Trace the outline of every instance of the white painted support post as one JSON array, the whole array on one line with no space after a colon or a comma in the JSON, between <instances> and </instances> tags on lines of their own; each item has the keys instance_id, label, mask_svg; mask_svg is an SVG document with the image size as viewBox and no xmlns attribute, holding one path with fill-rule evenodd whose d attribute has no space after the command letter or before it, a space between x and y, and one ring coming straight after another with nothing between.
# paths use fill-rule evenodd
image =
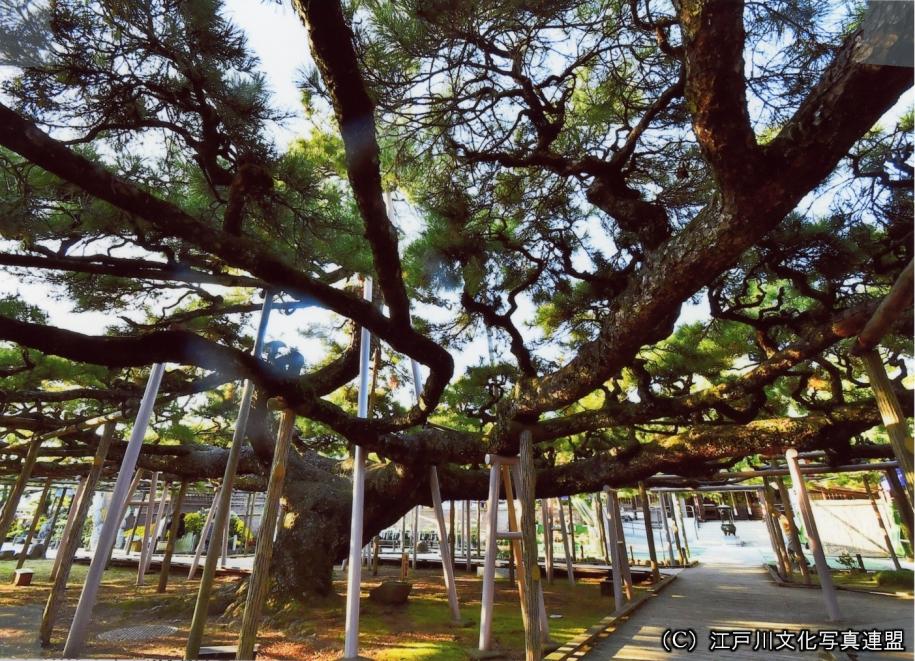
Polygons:
<instances>
[{"instance_id":1,"label":"white painted support post","mask_svg":"<svg viewBox=\"0 0 915 661\"><path fill-rule=\"evenodd\" d=\"M557 502L557 506L565 559L567 578L570 585L575 586L575 580L572 554L570 548L570 541L562 502L560 498Z\"/></svg>"},{"instance_id":2,"label":"white painted support post","mask_svg":"<svg viewBox=\"0 0 915 661\"><path fill-rule=\"evenodd\" d=\"M201 535L195 550L195 554L189 569L187 580L193 579L200 562L203 551L206 546L212 527L214 514L221 489L221 487L217 487L214 493L213 500L205 519L204 525L201 531ZM208 553L213 551L208 549Z\"/></svg>"},{"instance_id":3,"label":"white painted support post","mask_svg":"<svg viewBox=\"0 0 915 661\"><path fill-rule=\"evenodd\" d=\"M222 545L227 521L231 506L231 497L241 449L245 442L248 421L255 384L246 379L243 389L239 412L227 458L213 522L211 543L205 561L197 596L184 657L186 659L196 659L201 646L209 607L210 596L219 556L219 550ZM261 355L274 294L268 292L265 296L252 354L258 360Z\"/></svg>"},{"instance_id":4,"label":"white painted support post","mask_svg":"<svg viewBox=\"0 0 915 661\"><path fill-rule=\"evenodd\" d=\"M471 526L471 500L465 500L464 503L465 529L465 544L466 572L472 572L472 562L471 557L472 549L471 539L472 541Z\"/></svg>"},{"instance_id":5,"label":"white painted support post","mask_svg":"<svg viewBox=\"0 0 915 661\"><path fill-rule=\"evenodd\" d=\"M155 503L159 472L155 470L152 475L151 481L146 504L144 523L144 531L142 540L140 557L138 561L138 571L136 581L136 586L143 586L143 575L145 571L145 563L149 547L149 542L152 528L154 527L154 516L153 508Z\"/></svg>"},{"instance_id":6,"label":"white painted support post","mask_svg":"<svg viewBox=\"0 0 915 661\"><path fill-rule=\"evenodd\" d=\"M84 645L102 576L120 524L118 517L108 517L104 521L95 552L92 558L63 652L65 658L79 657ZM124 504L154 407L155 400L164 371L164 364L158 363L152 367L131 435L124 453L113 492L109 512L120 511Z\"/></svg>"},{"instance_id":7,"label":"white painted support post","mask_svg":"<svg viewBox=\"0 0 915 661\"><path fill-rule=\"evenodd\" d=\"M495 574L497 550L497 536L499 493L500 465L493 463L490 470L487 510L487 533L484 566L481 607L480 633L478 646L480 651L487 651L491 649L491 628L493 612Z\"/></svg>"},{"instance_id":8,"label":"white painted support post","mask_svg":"<svg viewBox=\"0 0 915 661\"><path fill-rule=\"evenodd\" d=\"M432 466L429 470L430 482L434 511L439 533L441 558L443 567L444 577L452 621L456 623L461 621L454 575L454 568L449 546L442 505L439 481L436 467Z\"/></svg>"},{"instance_id":9,"label":"white painted support post","mask_svg":"<svg viewBox=\"0 0 915 661\"><path fill-rule=\"evenodd\" d=\"M608 503L604 504L598 493L598 497L603 515L603 525L607 541L607 546L612 568L612 584L613 588L615 612L620 610L624 604L624 600L622 582L622 573L618 556L619 552L619 546L617 542L616 527L611 516L609 504L610 498L608 492Z\"/></svg>"},{"instance_id":10,"label":"white painted support post","mask_svg":"<svg viewBox=\"0 0 915 661\"><path fill-rule=\"evenodd\" d=\"M796 449L791 448L786 451L787 462L799 508L804 522L810 548L813 555L828 617L830 621L836 621L841 619L841 614L837 601L836 592L821 543L806 488L798 463L798 454Z\"/></svg>"},{"instance_id":11,"label":"white painted support post","mask_svg":"<svg viewBox=\"0 0 915 661\"><path fill-rule=\"evenodd\" d=\"M413 515L412 536L412 568L415 572L417 568L417 562L419 527L419 518L421 506L417 505L414 509Z\"/></svg>"},{"instance_id":12,"label":"white painted support post","mask_svg":"<svg viewBox=\"0 0 915 661\"><path fill-rule=\"evenodd\" d=\"M353 463L353 481L349 559L348 565L344 649L343 658L348 659L359 658L359 623L363 538L364 497L366 452L362 446L356 445ZM366 328L362 328L360 338L360 364L357 415L361 418L366 418L368 413L371 334ZM372 279L365 277L363 289L363 298L368 301L372 301Z\"/></svg>"}]
</instances>

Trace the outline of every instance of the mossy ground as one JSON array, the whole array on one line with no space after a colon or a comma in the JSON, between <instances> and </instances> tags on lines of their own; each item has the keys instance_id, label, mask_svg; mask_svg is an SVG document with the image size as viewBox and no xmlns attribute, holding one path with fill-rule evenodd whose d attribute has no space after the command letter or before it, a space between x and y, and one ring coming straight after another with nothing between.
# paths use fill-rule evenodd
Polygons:
<instances>
[{"instance_id":1,"label":"mossy ground","mask_svg":"<svg viewBox=\"0 0 915 661\"><path fill-rule=\"evenodd\" d=\"M420 569L411 576L415 588L406 607L380 606L367 598L368 591L383 579L398 576L399 568L383 566L377 578L365 570L361 608L361 654L384 661L423 659L466 659L466 650L477 645L481 582L475 577L458 571L457 584L465 628L451 625L440 569ZM156 594L157 574L148 574L145 587L135 587L136 569L112 567L105 575L85 655L97 658L132 657L181 657L198 582L186 582L186 570L176 569L171 576L168 594ZM34 641L48 591L51 561L31 561L26 565L36 571L31 587L17 588L10 583L15 562L0 562L0 657L58 656L88 567L80 564L73 567L67 602L55 631L54 646L42 651ZM343 597L335 596L303 603L270 604L261 622L260 658L339 659L342 643L345 607ZM544 589L548 612L556 617L550 619L551 638L562 643L587 629L612 610L612 601L600 596L598 578L584 578L573 588L561 577ZM494 645L509 652L510 657L522 658L523 632L516 589L506 581L497 582L493 629ZM138 624L164 624L179 628L175 634L156 640L110 643L98 639L97 633ZM207 629L206 644L235 644L238 623L212 616ZM339 595L345 592L344 575L336 571L333 584ZM238 579L221 576L217 581L224 586Z\"/></svg>"}]
</instances>

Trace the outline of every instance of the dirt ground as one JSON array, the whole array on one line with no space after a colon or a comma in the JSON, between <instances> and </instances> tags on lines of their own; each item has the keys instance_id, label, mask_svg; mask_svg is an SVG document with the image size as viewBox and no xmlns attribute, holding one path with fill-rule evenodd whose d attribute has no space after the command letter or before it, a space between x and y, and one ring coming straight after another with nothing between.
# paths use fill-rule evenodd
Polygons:
<instances>
[{"instance_id":1,"label":"dirt ground","mask_svg":"<svg viewBox=\"0 0 915 661\"><path fill-rule=\"evenodd\" d=\"M421 659L462 659L477 644L481 583L477 577L458 571L457 584L465 627L451 626L441 573L439 569L420 569L411 575L414 586L409 602L405 607L382 606L368 599L368 591L383 579L399 577L399 568L383 566L377 578L365 569L361 610L361 654L378 660ZM186 580L186 571L174 571L166 594L156 594L157 573L150 572L143 587L136 587L136 570L115 567L106 572L84 654L96 658L141 657L182 658L198 582ZM343 635L345 578L339 571L334 575L337 595L307 603L269 604L260 623L260 659L339 659ZM74 565L65 607L61 612L51 648L41 649L35 639L48 592L51 561L29 562L27 566L36 570L32 586L16 588L10 582L15 562L0 562L0 657L58 657L60 653L88 566ZM544 589L553 640L564 643L612 611L612 600L600 596L598 578L585 578L572 587L561 577ZM510 657L522 658L523 634L517 592L506 580L497 583L493 632L496 648L512 651ZM236 643L238 626L237 611L209 618L204 644L227 645ZM150 640L110 640L117 630L140 625L159 625L160 631ZM240 580L234 577L219 577L217 586L228 590Z\"/></svg>"}]
</instances>

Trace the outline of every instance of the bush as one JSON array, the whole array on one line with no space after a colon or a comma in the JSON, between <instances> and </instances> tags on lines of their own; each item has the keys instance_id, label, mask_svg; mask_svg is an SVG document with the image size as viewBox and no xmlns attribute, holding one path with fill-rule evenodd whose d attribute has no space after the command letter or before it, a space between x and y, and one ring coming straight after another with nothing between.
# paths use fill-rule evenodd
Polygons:
<instances>
[{"instance_id":1,"label":"bush","mask_svg":"<svg viewBox=\"0 0 915 661\"><path fill-rule=\"evenodd\" d=\"M883 587L892 587L912 590L915 582L915 572L907 569L901 570L886 570L877 572L875 576L877 585Z\"/></svg>"},{"instance_id":2,"label":"bush","mask_svg":"<svg viewBox=\"0 0 915 661\"><path fill-rule=\"evenodd\" d=\"M184 528L186 533L191 533L199 535L202 531L205 520L205 516L199 512L192 512L184 515Z\"/></svg>"}]
</instances>

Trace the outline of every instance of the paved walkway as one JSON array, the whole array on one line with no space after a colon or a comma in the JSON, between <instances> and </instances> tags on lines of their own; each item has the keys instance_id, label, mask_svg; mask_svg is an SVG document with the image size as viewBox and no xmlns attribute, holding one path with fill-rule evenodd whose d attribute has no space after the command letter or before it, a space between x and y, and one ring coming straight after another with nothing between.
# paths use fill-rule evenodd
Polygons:
<instances>
[{"instance_id":1,"label":"paved walkway","mask_svg":"<svg viewBox=\"0 0 915 661\"><path fill-rule=\"evenodd\" d=\"M587 661L620 660L647 661L673 659L817 659L817 652L764 651L754 652L751 645L736 651L709 651L709 630L764 629L797 631L801 629L822 630L844 630L903 629L906 652L887 653L859 652L857 659L913 659L913 601L845 591L837 593L844 619L837 624L827 621L820 590L777 587L762 567L758 549L723 542L708 544L703 550L704 559L699 567L682 571L669 587L642 607L628 620L584 657ZM693 629L698 637L695 653L665 651L660 641L666 629ZM835 651L836 658L849 658Z\"/></svg>"}]
</instances>

